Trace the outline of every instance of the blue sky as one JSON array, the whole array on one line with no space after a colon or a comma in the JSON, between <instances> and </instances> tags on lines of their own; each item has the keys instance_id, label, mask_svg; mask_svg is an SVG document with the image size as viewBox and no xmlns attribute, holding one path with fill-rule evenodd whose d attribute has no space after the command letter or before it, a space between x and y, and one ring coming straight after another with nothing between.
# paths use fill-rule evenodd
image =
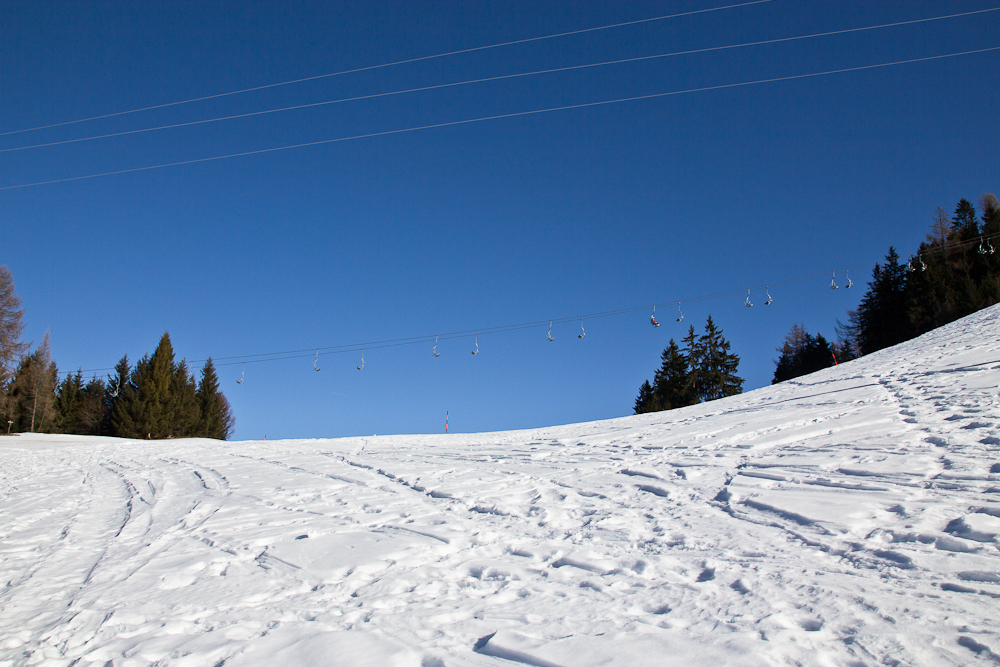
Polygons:
<instances>
[{"instance_id":1,"label":"blue sky","mask_svg":"<svg viewBox=\"0 0 1000 667\"><path fill-rule=\"evenodd\" d=\"M146 133L0 153L0 261L11 268L26 312L26 338L38 341L47 329L60 370L105 368L151 351L166 330L178 355L194 360L349 345L351 352L307 357L247 364L219 365L223 388L235 409L237 438L307 437L441 431L447 410L454 431L515 429L626 415L667 341L712 315L741 357L746 390L770 383L776 347L794 322L828 335L860 297L872 266L894 244L905 256L923 239L936 207L999 190L998 51L442 127L30 187L13 186L533 110L838 70L1000 46L1000 11L932 22L438 89ZM441 53L727 5L679 0L668 2L207 3L7 2L0 5L1 133ZM773 1L443 57L98 120L0 136L2 149L501 75L908 21L1000 6L978 0L861 3ZM772 306L758 289L745 309L745 294L684 303L684 324L675 323L676 306L659 306L660 329L649 326L647 310L584 321L588 336L578 340L579 321L555 325L548 343L547 320L692 299L839 270L853 266L854 290L829 290L829 276L771 288ZM365 350L365 370L358 372L362 343L491 328L527 321L545 326L479 336L479 356L472 337L424 344Z\"/></svg>"}]
</instances>

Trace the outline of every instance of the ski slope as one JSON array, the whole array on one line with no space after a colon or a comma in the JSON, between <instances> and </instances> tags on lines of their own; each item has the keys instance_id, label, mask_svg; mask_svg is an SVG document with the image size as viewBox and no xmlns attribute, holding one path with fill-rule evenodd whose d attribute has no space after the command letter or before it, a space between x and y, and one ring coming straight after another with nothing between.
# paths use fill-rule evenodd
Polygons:
<instances>
[{"instance_id":1,"label":"ski slope","mask_svg":"<svg viewBox=\"0 0 1000 667\"><path fill-rule=\"evenodd\" d=\"M734 665L963 665L1000 663L1000 309L994 307L895 348L816 374L721 401L663 413L518 432L223 443L203 440L139 441L39 434L0 439L0 665L220 666L317 665L447 667Z\"/></svg>"}]
</instances>

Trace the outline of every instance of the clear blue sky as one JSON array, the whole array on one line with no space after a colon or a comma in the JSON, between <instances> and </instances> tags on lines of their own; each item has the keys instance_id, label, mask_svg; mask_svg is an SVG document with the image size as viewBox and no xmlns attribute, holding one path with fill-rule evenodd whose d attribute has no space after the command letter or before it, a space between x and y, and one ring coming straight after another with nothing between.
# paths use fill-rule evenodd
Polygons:
<instances>
[{"instance_id":1,"label":"clear blue sky","mask_svg":"<svg viewBox=\"0 0 1000 667\"><path fill-rule=\"evenodd\" d=\"M0 190L0 262L10 266L26 312L26 337L37 342L47 329L60 370L110 368L125 352L135 361L169 331L177 354L191 360L336 346L541 321L699 297L854 266L855 289L830 291L829 277L772 288L773 304L757 289L748 310L741 295L684 304L685 323L676 324L676 306L657 308L661 328L650 327L647 311L585 321L587 337L578 340L579 322L538 328L480 336L478 356L471 337L421 345L366 350L363 372L359 352L321 355L317 374L311 357L249 364L240 386L241 365L219 366L223 389L235 409L237 438L307 437L441 431L447 410L453 431L523 428L625 415L667 341L712 315L741 357L746 390L770 383L776 347L795 321L832 338L834 322L859 300L873 264L894 244L905 255L922 240L936 208L1000 189L1000 50L909 64L486 121L38 186ZM730 4L691 0L648 2L220 2L12 2L0 3L0 132L8 132L412 58ZM1000 11L948 20L439 89L141 134L0 153L0 188L502 114L820 72L1000 46ZM490 49L93 121L0 136L3 149L341 98L524 72L913 20L1000 6L980 0L845 2L773 0L765 3Z\"/></svg>"}]
</instances>

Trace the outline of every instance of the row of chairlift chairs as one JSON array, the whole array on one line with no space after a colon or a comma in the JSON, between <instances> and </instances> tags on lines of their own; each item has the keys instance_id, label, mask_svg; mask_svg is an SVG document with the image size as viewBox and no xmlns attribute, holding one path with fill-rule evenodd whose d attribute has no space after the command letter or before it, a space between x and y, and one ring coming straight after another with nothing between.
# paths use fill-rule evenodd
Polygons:
<instances>
[{"instance_id":1,"label":"row of chairlift chairs","mask_svg":"<svg viewBox=\"0 0 1000 667\"><path fill-rule=\"evenodd\" d=\"M907 272L926 271L927 266L918 252L916 258L911 254L905 268ZM995 250L989 238L981 237L979 246L977 250L978 254L985 256L994 254Z\"/></svg>"},{"instance_id":2,"label":"row of chairlift chairs","mask_svg":"<svg viewBox=\"0 0 1000 667\"><path fill-rule=\"evenodd\" d=\"M655 317L655 304L650 319L651 326L658 327L662 324ZM675 321L679 323L685 319L680 303L678 303L678 316ZM583 318L580 319L581 331L578 335L578 339L583 339L587 335L583 323ZM318 366L319 349L317 349L312 368L317 372L321 370ZM439 336L436 336L432 352L434 357L442 356L437 351ZM555 340L552 334L553 321L550 319L547 340L551 342ZM471 351L472 356L479 354L478 334L475 334L475 349ZM769 294L769 287L765 289L767 299L763 305L769 305L773 303L773 297ZM749 308L754 305L751 301L751 291L748 287L748 294L744 305ZM245 380L245 361L242 368L241 378L237 380L237 384L243 384ZM839 287L836 283L836 273L835 271L829 287L834 290ZM361 364L356 368L360 371L364 369L364 349L361 349ZM845 271L848 281L844 288L851 288L854 283L849 277L849 273ZM988 252L992 253L992 246Z\"/></svg>"},{"instance_id":3,"label":"row of chairlift chairs","mask_svg":"<svg viewBox=\"0 0 1000 667\"><path fill-rule=\"evenodd\" d=\"M920 271L925 271L927 267L919 254L915 257L911 254L906 266L907 272ZM990 241L981 237L978 251L980 255L994 254L995 250ZM660 327L661 323L655 318L655 311L655 304L650 319L651 326ZM774 302L768 286L765 290L767 298L763 305L770 305ZM551 342L555 340L552 334L553 321L550 320L547 336L547 340ZM834 271L830 283L830 289L835 290L839 288L836 282L836 271ZM749 308L754 305L751 301L751 289L748 287L748 292L744 305ZM851 288L854 284L849 275L849 271L844 271L848 282L843 286L847 289ZM471 351L472 356L479 354L478 334L475 334L475 349ZM440 357L437 348L439 336L436 336L432 352L435 357ZM319 349L317 349L316 356L313 363L313 367L316 372L321 370L318 366ZM679 323L684 320L684 315L679 302L678 305L679 316L675 320ZM587 335L581 317L581 332L577 338L582 339ZM245 380L245 363L244 361L241 377L236 383L243 384ZM364 348L361 352L361 364L356 368L360 371L364 369ZM114 395L117 395L117 387Z\"/></svg>"},{"instance_id":4,"label":"row of chairlift chairs","mask_svg":"<svg viewBox=\"0 0 1000 667\"><path fill-rule=\"evenodd\" d=\"M907 271L925 271L927 267L918 253L915 265L912 253L906 266ZM980 255L994 254L994 249L989 240L981 237L978 251ZM655 304L650 319L651 326L660 327L661 323L655 318ZM844 289L850 289L854 284L849 275L849 271L844 270L847 281ZM834 271L830 283L830 289L835 290L839 288L836 282L836 271ZM748 292L744 305L749 308L754 305L751 301L751 289L748 287ZM550 319L547 340L551 342L555 340L552 334L553 321ZM763 305L770 305L774 302L769 292L769 287L765 287L767 298ZM437 348L439 336L436 336L432 352L435 357L440 357ZM475 348L470 354L475 355L479 354L478 334L475 334ZM679 316L675 320L679 323L684 320L684 315L679 302L678 307ZM581 317L581 332L577 337L581 340L587 335ZM319 349L313 363L314 370L319 371L318 363ZM357 367L358 371L364 369L364 349L362 349L361 365ZM244 372L238 383L242 384L245 377L245 363Z\"/></svg>"},{"instance_id":5,"label":"row of chairlift chairs","mask_svg":"<svg viewBox=\"0 0 1000 667\"><path fill-rule=\"evenodd\" d=\"M655 327L661 326L660 322L656 320L655 315L656 306L654 304L653 309L653 313L650 318L650 323ZM754 305L751 301L751 288L748 288L747 296L744 305L749 308ZM769 287L766 287L765 290L767 298L763 305L772 305L773 299L769 292ZM836 271L834 271L830 284L830 289L835 290L840 287L836 284ZM854 284L849 275L849 271L844 271L848 281L844 288L851 288ZM681 309L680 303L678 303L679 316L675 319L678 323L683 321L684 315Z\"/></svg>"}]
</instances>

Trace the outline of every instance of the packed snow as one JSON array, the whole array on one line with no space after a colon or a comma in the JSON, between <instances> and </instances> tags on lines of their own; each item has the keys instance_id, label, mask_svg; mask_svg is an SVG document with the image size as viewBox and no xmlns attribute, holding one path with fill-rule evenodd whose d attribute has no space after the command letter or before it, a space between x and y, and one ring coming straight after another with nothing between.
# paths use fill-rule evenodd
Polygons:
<instances>
[{"instance_id":1,"label":"packed snow","mask_svg":"<svg viewBox=\"0 0 1000 667\"><path fill-rule=\"evenodd\" d=\"M959 665L1000 663L1000 339L999 308L991 308L895 348L818 373L732 398L670 412L518 432L222 443L204 440L137 441L40 434L0 439L0 665L221 666L325 665L443 667L477 666L848 665Z\"/></svg>"}]
</instances>

